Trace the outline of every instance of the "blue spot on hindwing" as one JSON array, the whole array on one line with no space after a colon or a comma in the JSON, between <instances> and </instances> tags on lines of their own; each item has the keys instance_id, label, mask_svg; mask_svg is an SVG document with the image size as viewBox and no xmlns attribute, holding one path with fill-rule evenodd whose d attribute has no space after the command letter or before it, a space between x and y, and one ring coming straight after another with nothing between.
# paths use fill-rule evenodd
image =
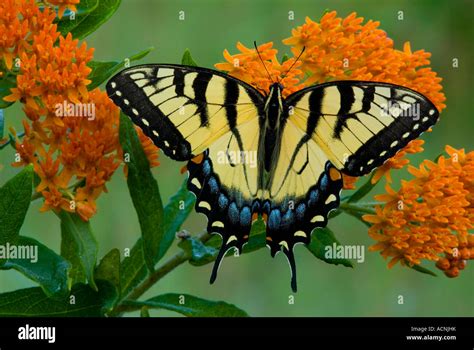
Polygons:
<instances>
[{"instance_id":1,"label":"blue spot on hindwing","mask_svg":"<svg viewBox=\"0 0 474 350\"><path fill-rule=\"evenodd\" d=\"M210 175L211 171L211 164L210 166L209 160L205 159L203 163L202 168L203 175L206 177Z\"/></svg>"},{"instance_id":2,"label":"blue spot on hindwing","mask_svg":"<svg viewBox=\"0 0 474 350\"><path fill-rule=\"evenodd\" d=\"M240 218L239 211L237 206L235 202L232 202L229 207L228 212L228 216L230 223L234 225L238 223Z\"/></svg>"},{"instance_id":3,"label":"blue spot on hindwing","mask_svg":"<svg viewBox=\"0 0 474 350\"><path fill-rule=\"evenodd\" d=\"M218 199L218 205L220 209L225 209L227 207L228 203L229 202L227 197L223 194L221 193Z\"/></svg>"},{"instance_id":4,"label":"blue spot on hindwing","mask_svg":"<svg viewBox=\"0 0 474 350\"><path fill-rule=\"evenodd\" d=\"M305 211L306 207L304 203L301 203L297 206L296 211L296 216L298 220L302 220L304 219Z\"/></svg>"},{"instance_id":5,"label":"blue spot on hindwing","mask_svg":"<svg viewBox=\"0 0 474 350\"><path fill-rule=\"evenodd\" d=\"M243 226L249 226L251 223L251 212L249 207L243 207L240 213L240 224Z\"/></svg>"},{"instance_id":6,"label":"blue spot on hindwing","mask_svg":"<svg viewBox=\"0 0 474 350\"><path fill-rule=\"evenodd\" d=\"M216 177L210 177L208 181L208 184L212 193L217 193L219 191L219 187L216 179L214 178Z\"/></svg>"},{"instance_id":7,"label":"blue spot on hindwing","mask_svg":"<svg viewBox=\"0 0 474 350\"><path fill-rule=\"evenodd\" d=\"M280 226L281 220L281 214L280 210L276 209L275 209L273 210L272 210L268 218L268 220L267 224L269 229L272 230L278 230Z\"/></svg>"}]
</instances>

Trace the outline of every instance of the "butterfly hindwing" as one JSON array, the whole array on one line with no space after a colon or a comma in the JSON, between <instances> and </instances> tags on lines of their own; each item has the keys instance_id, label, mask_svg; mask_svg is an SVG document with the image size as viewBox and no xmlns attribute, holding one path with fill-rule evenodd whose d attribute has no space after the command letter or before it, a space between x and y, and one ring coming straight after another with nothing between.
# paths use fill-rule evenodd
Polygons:
<instances>
[{"instance_id":1,"label":"butterfly hindwing","mask_svg":"<svg viewBox=\"0 0 474 350\"><path fill-rule=\"evenodd\" d=\"M151 64L131 67L122 71L111 79L107 85L107 91L110 97L122 110L126 114L171 158L177 160L188 160L205 151L214 141L240 124L258 117L261 112L258 107L262 105L262 95L250 86L222 73L207 69L187 66L162 64L158 65Z\"/></svg>"},{"instance_id":2,"label":"butterfly hindwing","mask_svg":"<svg viewBox=\"0 0 474 350\"><path fill-rule=\"evenodd\" d=\"M411 141L435 124L439 116L437 109L426 97L408 88L386 83L355 81L337 81L323 84L301 90L289 96L287 100L290 112L289 119L314 140L328 156L331 162L339 169L350 176L360 176L368 173L385 162Z\"/></svg>"}]
</instances>

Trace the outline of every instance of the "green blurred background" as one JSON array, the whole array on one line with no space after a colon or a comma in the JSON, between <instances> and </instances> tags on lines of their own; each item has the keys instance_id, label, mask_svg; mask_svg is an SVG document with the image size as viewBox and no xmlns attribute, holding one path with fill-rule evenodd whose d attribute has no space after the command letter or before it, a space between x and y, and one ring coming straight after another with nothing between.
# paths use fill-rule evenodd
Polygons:
<instances>
[{"instance_id":1,"label":"green blurred background","mask_svg":"<svg viewBox=\"0 0 474 350\"><path fill-rule=\"evenodd\" d=\"M179 63L183 52L188 47L199 66L210 67L221 60L224 47L235 53L235 42L240 41L250 47L255 39L259 43L273 41L281 56L289 50L280 41L289 36L292 28L302 24L306 16L318 21L325 9L336 10L343 18L355 10L363 18L381 21L381 26L395 42L395 48L402 49L404 41L411 41L412 50L424 49L432 53L432 67L442 77L448 108L442 113L439 125L432 132L423 136L426 141L424 153L411 156L412 164L417 164L424 158L434 159L447 144L473 151L472 65L473 1L339 1L267 0L219 1L123 0L118 12L102 27L87 39L88 45L95 48L95 60L119 60L151 46L156 49L141 62ZM378 253L365 252L365 262L352 269L327 264L315 258L302 246L297 246L298 288L294 305L289 305L288 298L291 293L289 267L282 253L273 260L266 248L238 258L228 258L223 262L216 284L209 285L211 265L196 267L186 264L176 269L144 296L149 297L168 292L187 293L202 297L234 303L253 316L474 316L474 266L468 266L457 279L448 279L440 272L436 278L397 266L390 270ZM92 225L100 244L100 257L111 249L132 247L139 235L139 225L128 192L122 171L118 170L109 185L109 193L101 196L98 202L99 213L92 219ZM59 251L60 241L59 221L52 213L38 213L41 203L37 201L32 204L21 231L23 235L31 236ZM329 223L342 243L369 246L373 244L364 225L345 215L341 215ZM171 161L161 154L161 166L154 169L165 203L185 179L178 171L183 164ZM0 276L0 293L33 285L17 272L1 271ZM0 151L0 185L19 170L10 166L15 152L10 148ZM7 125L21 130L22 111L17 106L6 111ZM193 233L202 230L205 224L204 216L193 213L183 227ZM406 171L394 171L394 186L398 189L399 179L410 177ZM452 68L452 58L459 58L459 68ZM288 20L288 11L295 11L295 20ZM185 11L185 21L178 20L179 11ZM167 255L173 255L178 249L175 243ZM397 304L398 295L404 296L404 305ZM404 21L397 20L399 10L404 12ZM160 310L152 315L174 315ZM373 193L383 191L380 184ZM426 266L438 271L432 263Z\"/></svg>"}]
</instances>

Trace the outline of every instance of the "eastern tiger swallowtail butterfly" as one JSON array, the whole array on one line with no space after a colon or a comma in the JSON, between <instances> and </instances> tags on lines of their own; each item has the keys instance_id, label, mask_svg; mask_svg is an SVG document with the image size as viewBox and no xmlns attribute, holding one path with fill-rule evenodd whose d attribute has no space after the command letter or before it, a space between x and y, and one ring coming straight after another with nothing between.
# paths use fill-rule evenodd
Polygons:
<instances>
[{"instance_id":1,"label":"eastern tiger swallowtail butterfly","mask_svg":"<svg viewBox=\"0 0 474 350\"><path fill-rule=\"evenodd\" d=\"M249 238L252 222L260 216L266 221L266 241L272 256L282 250L287 257L291 268L291 287L296 292L296 272L293 248L296 243L309 243L313 229L326 226L329 212L339 206L343 173L354 177L367 174L393 156L410 141L435 124L439 116L437 109L426 97L408 88L386 83L362 81L335 81L309 87L282 98L282 85L274 82L266 96L247 83L221 72L205 68L168 64L150 64L127 68L111 78L106 87L109 96L135 124L139 126L167 156L178 161L186 161L189 174L187 186L198 197L194 208L208 217L207 231L221 235L223 241L211 275L211 284L215 280L221 260L231 247L240 251Z\"/></svg>"}]
</instances>

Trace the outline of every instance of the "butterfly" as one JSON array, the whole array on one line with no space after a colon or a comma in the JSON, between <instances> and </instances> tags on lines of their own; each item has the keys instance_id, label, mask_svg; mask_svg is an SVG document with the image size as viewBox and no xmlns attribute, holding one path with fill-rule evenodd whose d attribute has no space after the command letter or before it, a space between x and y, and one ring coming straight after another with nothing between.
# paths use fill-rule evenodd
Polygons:
<instances>
[{"instance_id":1,"label":"butterfly","mask_svg":"<svg viewBox=\"0 0 474 350\"><path fill-rule=\"evenodd\" d=\"M120 72L109 80L106 87L109 97L169 157L178 161L186 161L189 174L187 188L197 196L195 210L208 217L207 231L222 235L222 244L211 273L211 284L215 281L220 263L228 250L234 248L241 252L243 245L248 242L252 223L260 217L266 222L266 241L272 256L281 251L287 256L291 270L291 288L296 291L296 270L293 249L296 243L310 244L313 229L326 226L329 212L339 206L340 194L343 184L342 175L359 176L367 174L393 156L411 141L435 124L440 114L430 100L421 94L408 88L386 83L362 81L334 81L308 87L282 98L283 86L276 82L271 85L268 93L264 94L249 84L219 71L191 66L168 64L148 64L128 68Z\"/></svg>"}]
</instances>

